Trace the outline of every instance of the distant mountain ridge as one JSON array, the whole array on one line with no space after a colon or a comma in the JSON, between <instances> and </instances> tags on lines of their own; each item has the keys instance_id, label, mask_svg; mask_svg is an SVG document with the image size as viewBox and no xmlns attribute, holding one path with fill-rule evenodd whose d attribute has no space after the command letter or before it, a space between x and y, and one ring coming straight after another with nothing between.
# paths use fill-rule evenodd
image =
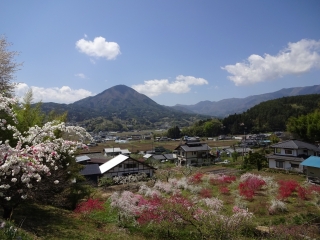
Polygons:
<instances>
[{"instance_id":1,"label":"distant mountain ridge","mask_svg":"<svg viewBox=\"0 0 320 240\"><path fill-rule=\"evenodd\" d=\"M223 118L231 114L240 113L244 112L250 108L262 102L279 98L291 96L305 95L314 94L320 94L320 85L316 85L312 86L302 87L288 88L284 88L280 90L275 92L256 95L251 96L244 98L233 98L225 99L218 101L202 101L196 104L192 105L186 105L178 104L172 107L177 110L189 113L193 112L194 113L212 116L219 117Z\"/></svg>"}]
</instances>

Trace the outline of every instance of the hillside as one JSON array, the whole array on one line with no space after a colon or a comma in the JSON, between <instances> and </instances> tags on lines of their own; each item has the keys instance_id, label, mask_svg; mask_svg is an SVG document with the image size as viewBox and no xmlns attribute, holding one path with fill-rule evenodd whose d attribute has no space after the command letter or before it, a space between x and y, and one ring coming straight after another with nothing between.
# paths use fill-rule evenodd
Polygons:
<instances>
[{"instance_id":1,"label":"hillside","mask_svg":"<svg viewBox=\"0 0 320 240\"><path fill-rule=\"evenodd\" d=\"M233 114L223 119L222 123L226 128L226 132L233 134L243 133L244 131L254 133L266 132L273 131L286 131L286 126L287 120L291 117L296 117L310 113L314 111L319 108L320 104L320 94L310 94L308 95L303 95L288 97L284 97L276 99L263 102L255 106L240 114ZM244 126L241 126L241 123L244 123Z\"/></svg>"},{"instance_id":2,"label":"hillside","mask_svg":"<svg viewBox=\"0 0 320 240\"><path fill-rule=\"evenodd\" d=\"M218 101L202 101L196 104L192 105L183 105L179 104L172 107L173 108L182 111L191 113L190 111L195 113L219 117L223 118L231 114L240 113L247 111L250 108L262 102L269 100L285 97L302 95L315 94L320 94L320 85L313 86L302 87L290 88L286 88L275 92L262 94L260 95L255 95L244 98L233 98L225 99Z\"/></svg>"},{"instance_id":3,"label":"hillside","mask_svg":"<svg viewBox=\"0 0 320 240\"><path fill-rule=\"evenodd\" d=\"M97 95L80 100L71 104L43 103L42 108L43 111L48 112L54 110L60 113L63 112L68 112L68 120L70 121L81 122L90 131L99 130L127 130L129 126L135 129L145 129L164 126L162 125L170 126L175 125L182 126L186 126L198 119L203 119L208 116L199 116L199 114L191 113L186 113L164 106L158 104L146 96L137 92L133 89L124 85L118 85L104 91Z\"/></svg>"}]
</instances>

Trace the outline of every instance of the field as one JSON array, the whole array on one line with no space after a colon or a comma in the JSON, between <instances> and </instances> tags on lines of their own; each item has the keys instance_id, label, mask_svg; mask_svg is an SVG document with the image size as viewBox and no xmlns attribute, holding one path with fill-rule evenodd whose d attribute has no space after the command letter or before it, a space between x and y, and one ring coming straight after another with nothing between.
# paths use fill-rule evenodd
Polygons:
<instances>
[{"instance_id":1,"label":"field","mask_svg":"<svg viewBox=\"0 0 320 240\"><path fill-rule=\"evenodd\" d=\"M115 143L114 141L110 141L105 143L98 143L98 146L89 147L89 152L102 152L104 148L107 148L118 147L122 149L128 149L133 153L143 151L151 150L158 146L161 146L168 150L172 151L181 144L185 143L182 141L165 141L161 142L150 140L142 140L140 141L130 141L126 143ZM218 141L209 140L205 141L202 141L207 143L210 147L214 149L229 146L231 146L238 143L238 141L236 140L226 140ZM82 153L86 153L86 151L82 151Z\"/></svg>"},{"instance_id":2,"label":"field","mask_svg":"<svg viewBox=\"0 0 320 240\"><path fill-rule=\"evenodd\" d=\"M205 198L222 200L223 206L219 213L231 218L234 206L239 206L253 214L252 222L243 229L240 224L239 229L246 230L246 235L242 232L237 232L227 238L222 234L230 234L233 230L229 227L227 231L219 230L221 235L213 237L212 229L202 229L206 239L305 239L306 236L300 237L302 232L312 239L320 239L319 231L317 227L320 222L320 214L319 210L320 194L316 193L311 194L305 199L301 199L297 191L293 191L291 195L282 200L285 205L285 210L270 211L271 202L278 194L278 188L269 184L256 191L253 197L249 199L239 194L239 182L243 172L236 169L239 162L226 167L215 165L210 167L194 168L188 178L194 181L188 181L188 187L180 192L184 199L197 199L198 202ZM194 227L187 222L180 226L181 223L170 223L170 227L161 222L163 229L158 227L161 225L137 225L132 222L120 219L117 210L110 208L109 197L116 191L132 191L135 195L141 183L133 183L128 185L120 185L104 188L97 188L92 197L105 203L105 209L86 213L78 213L49 206L38 205L30 203L21 206L15 210L12 220L19 226L18 234L24 239L124 239L201 239ZM267 179L272 178L274 183L287 180L293 180L306 188L305 176L301 175L252 170L250 173ZM164 168L157 171L158 180L167 185L166 174L171 170L170 179L184 179L183 168ZM226 176L235 176L236 179L231 182L218 182L209 180L219 175L213 173L222 173ZM161 190L160 182L157 189L169 199L174 195L166 190ZM146 182L147 186L155 190L154 182ZM189 212L178 208L174 210L183 214L189 214ZM222 194L221 187L227 187L227 191ZM275 233L261 233L260 231L269 232L271 228ZM262 230L256 230L257 225ZM179 206L180 202L174 205Z\"/></svg>"}]
</instances>

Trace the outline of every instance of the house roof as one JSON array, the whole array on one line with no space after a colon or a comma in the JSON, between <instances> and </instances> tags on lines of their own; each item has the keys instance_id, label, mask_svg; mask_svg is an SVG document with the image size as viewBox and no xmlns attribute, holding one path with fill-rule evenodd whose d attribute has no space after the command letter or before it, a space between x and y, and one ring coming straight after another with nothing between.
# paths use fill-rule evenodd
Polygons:
<instances>
[{"instance_id":1,"label":"house roof","mask_svg":"<svg viewBox=\"0 0 320 240\"><path fill-rule=\"evenodd\" d=\"M320 150L320 148L315 145L305 142L298 140L289 140L281 142L272 145L269 147L278 148L296 149L306 149L315 151L319 152Z\"/></svg>"},{"instance_id":2,"label":"house roof","mask_svg":"<svg viewBox=\"0 0 320 240\"><path fill-rule=\"evenodd\" d=\"M300 165L312 167L320 168L320 157L316 156L310 156L310 157L303 161Z\"/></svg>"},{"instance_id":3,"label":"house roof","mask_svg":"<svg viewBox=\"0 0 320 240\"><path fill-rule=\"evenodd\" d=\"M177 157L177 155L175 154L164 154L164 157L169 160L176 159Z\"/></svg>"},{"instance_id":4,"label":"house roof","mask_svg":"<svg viewBox=\"0 0 320 240\"><path fill-rule=\"evenodd\" d=\"M201 144L197 143L193 144L188 143L188 145L182 145L177 148L176 149L180 148L186 152L199 151L208 151L212 149L205 143L199 143Z\"/></svg>"},{"instance_id":5,"label":"house roof","mask_svg":"<svg viewBox=\"0 0 320 240\"><path fill-rule=\"evenodd\" d=\"M117 147L118 148L104 148L104 152L107 153L117 152L121 152L121 149Z\"/></svg>"},{"instance_id":6,"label":"house roof","mask_svg":"<svg viewBox=\"0 0 320 240\"><path fill-rule=\"evenodd\" d=\"M288 156L273 154L268 154L270 155L266 155L267 159L273 159L287 161L296 161L301 162L305 160L301 157Z\"/></svg>"},{"instance_id":7,"label":"house roof","mask_svg":"<svg viewBox=\"0 0 320 240\"><path fill-rule=\"evenodd\" d=\"M76 162L78 163L83 161L87 161L90 160L90 157L89 157L85 155L81 156L76 157Z\"/></svg>"},{"instance_id":8,"label":"house roof","mask_svg":"<svg viewBox=\"0 0 320 240\"><path fill-rule=\"evenodd\" d=\"M91 159L89 159L91 160L87 162L91 164L92 163L102 164L108 161L108 159L93 158Z\"/></svg>"},{"instance_id":9,"label":"house roof","mask_svg":"<svg viewBox=\"0 0 320 240\"><path fill-rule=\"evenodd\" d=\"M164 160L167 158L163 155L153 155L152 157L157 160Z\"/></svg>"},{"instance_id":10,"label":"house roof","mask_svg":"<svg viewBox=\"0 0 320 240\"><path fill-rule=\"evenodd\" d=\"M103 164L100 166L100 170L102 174L108 171L119 164L128 159L130 157L121 154L119 155L118 155L107 162Z\"/></svg>"},{"instance_id":11,"label":"house roof","mask_svg":"<svg viewBox=\"0 0 320 240\"><path fill-rule=\"evenodd\" d=\"M252 149L250 148L237 148L235 149L231 148L228 148L224 149L224 150L230 153L232 153L236 151L236 152L240 153L245 152L246 153L252 151Z\"/></svg>"},{"instance_id":12,"label":"house roof","mask_svg":"<svg viewBox=\"0 0 320 240\"><path fill-rule=\"evenodd\" d=\"M102 174L103 174L116 166L121 163L125 161L130 158L132 160L140 163L144 165L153 169L155 169L155 168L147 164L137 160L121 154L118 155L107 162L99 166L101 173Z\"/></svg>"},{"instance_id":13,"label":"house roof","mask_svg":"<svg viewBox=\"0 0 320 240\"><path fill-rule=\"evenodd\" d=\"M127 149L122 149L121 152L121 154L131 154L131 152Z\"/></svg>"},{"instance_id":14,"label":"house roof","mask_svg":"<svg viewBox=\"0 0 320 240\"><path fill-rule=\"evenodd\" d=\"M99 174L100 176L101 172L98 164L88 164L90 165L85 165L84 169L80 172L80 174L85 176L88 175L92 175Z\"/></svg>"},{"instance_id":15,"label":"house roof","mask_svg":"<svg viewBox=\"0 0 320 240\"><path fill-rule=\"evenodd\" d=\"M146 159L147 159L151 157L152 155L153 154L148 154L150 153L146 154L142 157Z\"/></svg>"}]
</instances>

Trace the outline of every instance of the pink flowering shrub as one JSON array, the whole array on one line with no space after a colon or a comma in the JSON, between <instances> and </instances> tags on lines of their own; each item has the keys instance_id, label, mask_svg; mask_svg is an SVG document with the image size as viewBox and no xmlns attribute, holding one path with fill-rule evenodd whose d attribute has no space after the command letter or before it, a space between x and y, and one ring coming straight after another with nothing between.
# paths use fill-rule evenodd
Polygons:
<instances>
[{"instance_id":1,"label":"pink flowering shrub","mask_svg":"<svg viewBox=\"0 0 320 240\"><path fill-rule=\"evenodd\" d=\"M236 176L230 175L217 175L215 176L210 178L209 182L211 182L209 183L213 185L217 185L221 184L224 185L229 184L235 181L236 180Z\"/></svg>"}]
</instances>

